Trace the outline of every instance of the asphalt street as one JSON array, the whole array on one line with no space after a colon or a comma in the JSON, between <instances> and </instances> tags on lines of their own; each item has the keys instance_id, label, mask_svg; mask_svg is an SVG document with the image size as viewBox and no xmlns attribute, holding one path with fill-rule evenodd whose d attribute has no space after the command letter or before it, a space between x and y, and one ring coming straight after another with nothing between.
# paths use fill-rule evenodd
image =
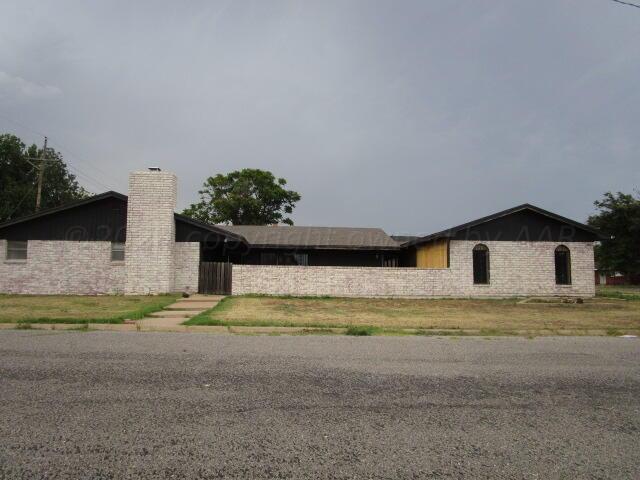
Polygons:
<instances>
[{"instance_id":1,"label":"asphalt street","mask_svg":"<svg viewBox=\"0 0 640 480\"><path fill-rule=\"evenodd\" d=\"M113 332L53 332L18 330L0 332L0 478L113 479L141 478L264 479L416 479L441 478L640 479L640 339L608 338L473 338L293 336L235 336L197 334Z\"/></svg>"}]
</instances>

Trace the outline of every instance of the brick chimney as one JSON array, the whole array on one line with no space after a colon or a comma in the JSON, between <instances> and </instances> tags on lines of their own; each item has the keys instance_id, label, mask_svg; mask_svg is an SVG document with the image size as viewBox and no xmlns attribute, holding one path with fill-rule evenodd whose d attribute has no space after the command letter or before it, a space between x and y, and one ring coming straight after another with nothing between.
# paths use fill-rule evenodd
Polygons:
<instances>
[{"instance_id":1,"label":"brick chimney","mask_svg":"<svg viewBox=\"0 0 640 480\"><path fill-rule=\"evenodd\" d=\"M125 294L131 295L140 294L155 294L168 293L174 291L175 261L174 256L175 234L175 223L174 216L177 200L177 177L172 173L162 171L158 168L151 168L145 171L132 172L129 177L129 186L125 256L126 275Z\"/></svg>"}]
</instances>

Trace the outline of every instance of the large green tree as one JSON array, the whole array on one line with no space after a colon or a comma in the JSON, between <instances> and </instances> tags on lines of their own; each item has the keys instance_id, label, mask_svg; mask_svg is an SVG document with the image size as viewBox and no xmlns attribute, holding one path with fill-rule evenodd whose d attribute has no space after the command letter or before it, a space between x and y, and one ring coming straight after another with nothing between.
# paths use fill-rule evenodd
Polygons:
<instances>
[{"instance_id":1,"label":"large green tree","mask_svg":"<svg viewBox=\"0 0 640 480\"><path fill-rule=\"evenodd\" d=\"M11 134L0 134L0 223L35 212L38 171L37 166L38 162L28 158L40 158L43 150L34 145L27 147L17 136ZM44 180L42 190L41 209L59 206L70 201L86 197L89 193L79 185L74 175L70 173L60 154L52 149L47 148L47 159L52 161L45 162Z\"/></svg>"},{"instance_id":2,"label":"large green tree","mask_svg":"<svg viewBox=\"0 0 640 480\"><path fill-rule=\"evenodd\" d=\"M640 274L640 197L619 192L615 194L607 191L602 199L594 202L598 213L588 218L588 224L600 230L607 237L596 249L596 260L599 268L607 271L635 275Z\"/></svg>"},{"instance_id":3,"label":"large green tree","mask_svg":"<svg viewBox=\"0 0 640 480\"><path fill-rule=\"evenodd\" d=\"M299 193L285 188L287 181L283 178L276 178L271 172L258 169L245 169L234 171L225 175L219 174L208 178L199 192L200 201L192 205L183 212L186 215L210 224L257 225L267 225L281 223L293 225L293 221L285 215L291 214L295 205L301 198Z\"/></svg>"}]
</instances>

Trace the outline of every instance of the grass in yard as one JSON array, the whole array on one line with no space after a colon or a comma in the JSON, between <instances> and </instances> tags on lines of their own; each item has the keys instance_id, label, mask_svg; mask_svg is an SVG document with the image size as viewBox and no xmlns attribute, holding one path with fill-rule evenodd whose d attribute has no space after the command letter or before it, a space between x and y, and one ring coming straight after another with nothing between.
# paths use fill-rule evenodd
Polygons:
<instances>
[{"instance_id":1,"label":"grass in yard","mask_svg":"<svg viewBox=\"0 0 640 480\"><path fill-rule=\"evenodd\" d=\"M521 299L381 299L315 298L241 296L225 298L213 309L188 320L185 324L190 325L299 326L310 328L340 327L350 329L355 333L359 327L370 328L369 334L376 333L382 329L386 332L407 328L418 329L417 334L429 335L436 331L457 330L475 330L484 335L508 335L518 331L571 331L602 330L612 332L640 331L640 302L608 298L585 299L584 304L550 302L521 303Z\"/></svg>"},{"instance_id":2,"label":"grass in yard","mask_svg":"<svg viewBox=\"0 0 640 480\"><path fill-rule=\"evenodd\" d=\"M596 286L597 296L603 298L613 298L638 301L640 299L640 286L636 285L622 285L618 286L608 285Z\"/></svg>"},{"instance_id":3,"label":"grass in yard","mask_svg":"<svg viewBox=\"0 0 640 480\"><path fill-rule=\"evenodd\" d=\"M121 323L126 319L139 319L150 313L160 310L175 301L179 297L175 295L145 296L77 296L47 295L39 296L21 295L0 295L0 323L80 323Z\"/></svg>"},{"instance_id":4,"label":"grass in yard","mask_svg":"<svg viewBox=\"0 0 640 480\"><path fill-rule=\"evenodd\" d=\"M352 326L354 325L348 327L346 331L346 335L357 336L370 336L378 332L380 329L375 327L367 326Z\"/></svg>"}]
</instances>

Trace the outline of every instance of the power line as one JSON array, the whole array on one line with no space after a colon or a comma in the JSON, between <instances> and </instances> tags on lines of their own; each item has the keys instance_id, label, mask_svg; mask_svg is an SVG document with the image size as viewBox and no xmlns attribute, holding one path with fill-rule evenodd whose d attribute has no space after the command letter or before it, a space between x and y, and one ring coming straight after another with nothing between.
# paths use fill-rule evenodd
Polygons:
<instances>
[{"instance_id":1,"label":"power line","mask_svg":"<svg viewBox=\"0 0 640 480\"><path fill-rule=\"evenodd\" d=\"M79 169L75 165L68 164L69 169L76 175L83 178L96 186L106 190L114 190L110 187Z\"/></svg>"},{"instance_id":2,"label":"power line","mask_svg":"<svg viewBox=\"0 0 640 480\"><path fill-rule=\"evenodd\" d=\"M636 8L640 8L640 5L620 0L610 0L616 3L622 4L624 5L631 6Z\"/></svg>"},{"instance_id":3,"label":"power line","mask_svg":"<svg viewBox=\"0 0 640 480\"><path fill-rule=\"evenodd\" d=\"M39 132L17 121L11 119L3 115L0 115L0 119L1 118L9 122L19 126L39 136L45 137L45 133Z\"/></svg>"},{"instance_id":4,"label":"power line","mask_svg":"<svg viewBox=\"0 0 640 480\"><path fill-rule=\"evenodd\" d=\"M110 177L110 174L92 163L80 157L58 141L53 140L51 143L58 146L60 150L64 152L67 157L70 156L76 160L84 164L89 167L93 168L99 174L106 177ZM108 179L113 181L113 178Z\"/></svg>"},{"instance_id":5,"label":"power line","mask_svg":"<svg viewBox=\"0 0 640 480\"><path fill-rule=\"evenodd\" d=\"M6 220L8 220L12 219L13 215L17 212L24 201L30 196L32 192L35 187L35 185L31 185L27 190L25 194L6 218Z\"/></svg>"},{"instance_id":6,"label":"power line","mask_svg":"<svg viewBox=\"0 0 640 480\"><path fill-rule=\"evenodd\" d=\"M66 162L69 169L74 170L76 174L95 186L109 190L114 190L114 188L106 185L103 182L84 172L67 160ZM70 155L77 160L84 163L88 166L93 168L100 174L108 177L109 174L91 163L80 158L63 145L56 141L50 142L57 146L62 150ZM9 118L1 114L0 117L1 118L37 135L45 137L47 136L43 133L38 131L22 123ZM56 159L47 159L44 161L60 161ZM41 162L42 158L32 159L32 160Z\"/></svg>"},{"instance_id":7,"label":"power line","mask_svg":"<svg viewBox=\"0 0 640 480\"><path fill-rule=\"evenodd\" d=\"M112 188L106 185L102 182L91 176L87 174L70 163L66 163L68 169L75 175L82 178L86 181L106 190L112 190ZM61 159L55 158L46 158L44 159L40 157L22 157L22 159L28 162L32 167L27 176L32 172L37 169L39 169L39 165L41 162L54 163L64 163Z\"/></svg>"}]
</instances>

